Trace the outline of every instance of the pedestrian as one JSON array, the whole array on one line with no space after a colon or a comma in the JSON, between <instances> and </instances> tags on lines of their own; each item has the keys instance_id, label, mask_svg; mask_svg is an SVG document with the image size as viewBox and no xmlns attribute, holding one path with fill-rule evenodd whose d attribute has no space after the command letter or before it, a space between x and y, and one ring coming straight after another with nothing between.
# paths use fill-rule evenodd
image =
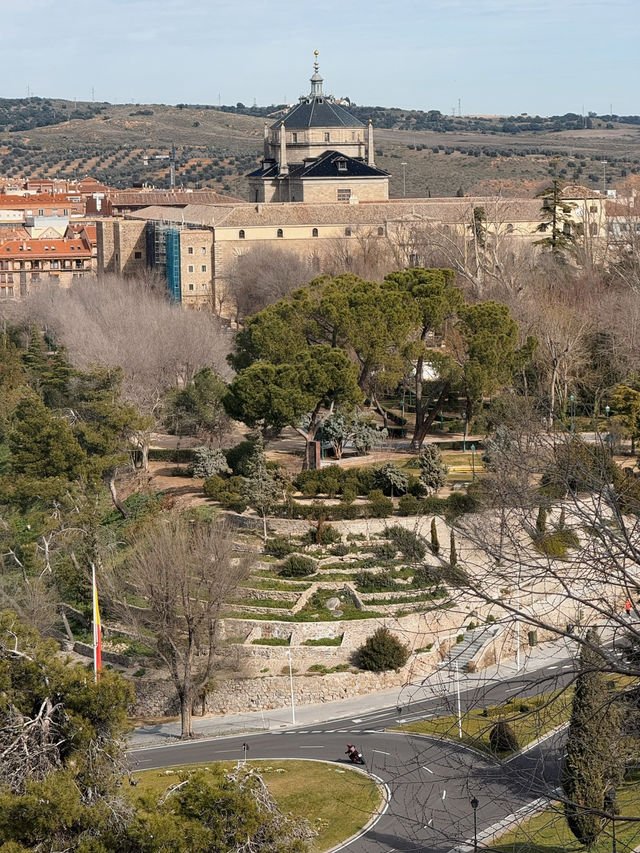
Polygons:
<instances>
[{"instance_id":1,"label":"pedestrian","mask_svg":"<svg viewBox=\"0 0 640 853\"><path fill-rule=\"evenodd\" d=\"M625 603L625 609L627 617L630 618L631 616L631 609L632 605L631 601L628 597Z\"/></svg>"}]
</instances>

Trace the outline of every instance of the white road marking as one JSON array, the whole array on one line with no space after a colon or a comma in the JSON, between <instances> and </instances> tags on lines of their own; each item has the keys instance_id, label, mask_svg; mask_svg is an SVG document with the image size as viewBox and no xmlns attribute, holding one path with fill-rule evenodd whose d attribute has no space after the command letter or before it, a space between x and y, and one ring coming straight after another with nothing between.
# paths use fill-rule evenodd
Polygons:
<instances>
[{"instance_id":1,"label":"white road marking","mask_svg":"<svg viewBox=\"0 0 640 853\"><path fill-rule=\"evenodd\" d=\"M390 753L389 752L385 752L381 750L374 749L373 751L372 749L372 753L377 753L385 755L390 755Z\"/></svg>"},{"instance_id":2,"label":"white road marking","mask_svg":"<svg viewBox=\"0 0 640 853\"><path fill-rule=\"evenodd\" d=\"M524 688L522 686L518 686L520 687L512 688L505 690L506 693L520 691Z\"/></svg>"},{"instance_id":3,"label":"white road marking","mask_svg":"<svg viewBox=\"0 0 640 853\"><path fill-rule=\"evenodd\" d=\"M362 722L362 718L354 718L351 722L358 723Z\"/></svg>"},{"instance_id":4,"label":"white road marking","mask_svg":"<svg viewBox=\"0 0 640 853\"><path fill-rule=\"evenodd\" d=\"M324 745L302 745L298 747L301 749L324 749Z\"/></svg>"},{"instance_id":5,"label":"white road marking","mask_svg":"<svg viewBox=\"0 0 640 853\"><path fill-rule=\"evenodd\" d=\"M339 733L345 733L349 731L348 729L344 729L342 730L336 730L338 734Z\"/></svg>"},{"instance_id":6,"label":"white road marking","mask_svg":"<svg viewBox=\"0 0 640 853\"><path fill-rule=\"evenodd\" d=\"M550 669L550 670L559 668L558 664L553 666L546 667L548 668L546 669Z\"/></svg>"},{"instance_id":7,"label":"white road marking","mask_svg":"<svg viewBox=\"0 0 640 853\"><path fill-rule=\"evenodd\" d=\"M423 770L424 769L431 774L432 774L435 772L429 768L425 766L423 766Z\"/></svg>"},{"instance_id":8,"label":"white road marking","mask_svg":"<svg viewBox=\"0 0 640 853\"><path fill-rule=\"evenodd\" d=\"M334 733L337 731L335 730L326 730L325 733Z\"/></svg>"},{"instance_id":9,"label":"white road marking","mask_svg":"<svg viewBox=\"0 0 640 853\"><path fill-rule=\"evenodd\" d=\"M444 801L446 797L446 789L444 789L442 795L442 801Z\"/></svg>"},{"instance_id":10,"label":"white road marking","mask_svg":"<svg viewBox=\"0 0 640 853\"><path fill-rule=\"evenodd\" d=\"M572 669L573 667L573 665L563 665L562 669Z\"/></svg>"},{"instance_id":11,"label":"white road marking","mask_svg":"<svg viewBox=\"0 0 640 853\"><path fill-rule=\"evenodd\" d=\"M322 730L314 730L310 733L314 734L318 733L322 733Z\"/></svg>"},{"instance_id":12,"label":"white road marking","mask_svg":"<svg viewBox=\"0 0 640 853\"><path fill-rule=\"evenodd\" d=\"M383 730L365 730L364 733L384 733Z\"/></svg>"}]
</instances>

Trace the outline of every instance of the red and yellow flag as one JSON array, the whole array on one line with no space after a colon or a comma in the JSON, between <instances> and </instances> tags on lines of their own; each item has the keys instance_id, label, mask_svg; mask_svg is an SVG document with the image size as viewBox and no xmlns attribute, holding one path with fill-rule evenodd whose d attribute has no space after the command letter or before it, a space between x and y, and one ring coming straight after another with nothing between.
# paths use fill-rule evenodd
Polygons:
<instances>
[{"instance_id":1,"label":"red and yellow flag","mask_svg":"<svg viewBox=\"0 0 640 853\"><path fill-rule=\"evenodd\" d=\"M92 564L93 612L93 639L94 661L94 681L98 681L101 668L101 628L95 568Z\"/></svg>"}]
</instances>

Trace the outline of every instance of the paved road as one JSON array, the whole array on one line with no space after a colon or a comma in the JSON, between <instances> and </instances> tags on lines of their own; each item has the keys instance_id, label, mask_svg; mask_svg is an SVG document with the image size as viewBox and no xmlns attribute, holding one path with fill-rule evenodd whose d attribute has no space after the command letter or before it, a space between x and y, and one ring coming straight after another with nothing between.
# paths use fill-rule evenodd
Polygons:
<instances>
[{"instance_id":1,"label":"paved road","mask_svg":"<svg viewBox=\"0 0 640 853\"><path fill-rule=\"evenodd\" d=\"M446 851L473 836L473 815L469 799L478 797L478 831L485 829L556 786L562 739L561 734L509 762L498 762L475 751L435 739L386 731L386 727L457 711L457 695L453 694L415 700L403 707L391 706L366 713L264 733L226 737L133 750L130 754L135 769L151 769L192 762L242 759L242 743L248 743L250 759L300 758L343 762L347 742L355 742L367 758L367 769L388 785L391 797L387 811L369 831L350 845L350 853L379 853L383 851ZM571 659L563 659L535 671L460 691L461 710L495 703L508 697L526 697L568 682L575 675ZM548 684L540 683L546 676Z\"/></svg>"}]
</instances>

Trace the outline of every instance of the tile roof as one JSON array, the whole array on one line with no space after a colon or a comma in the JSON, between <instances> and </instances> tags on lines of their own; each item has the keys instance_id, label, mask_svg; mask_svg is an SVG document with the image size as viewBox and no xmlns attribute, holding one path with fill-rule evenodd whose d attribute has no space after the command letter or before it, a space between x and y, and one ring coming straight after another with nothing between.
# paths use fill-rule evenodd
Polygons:
<instances>
[{"instance_id":1,"label":"tile roof","mask_svg":"<svg viewBox=\"0 0 640 853\"><path fill-rule=\"evenodd\" d=\"M13 240L0 244L0 258L36 258L40 259L52 257L65 258L79 257L92 258L91 248L81 240L75 239L47 239Z\"/></svg>"},{"instance_id":2,"label":"tile roof","mask_svg":"<svg viewBox=\"0 0 640 853\"><path fill-rule=\"evenodd\" d=\"M256 226L270 226L281 227L301 225L370 225L412 223L454 224L473 221L473 207L484 206L488 222L506 223L531 222L539 219L542 203L540 199L485 198L449 198L394 200L354 204L344 203L246 203L225 206L189 205L183 208L150 207L128 214L128 218L195 224L205 227L221 227L242 228Z\"/></svg>"},{"instance_id":3,"label":"tile roof","mask_svg":"<svg viewBox=\"0 0 640 853\"><path fill-rule=\"evenodd\" d=\"M0 193L0 209L32 209L39 206L49 206L72 205L74 194L70 193L18 195L7 195Z\"/></svg>"},{"instance_id":4,"label":"tile roof","mask_svg":"<svg viewBox=\"0 0 640 853\"><path fill-rule=\"evenodd\" d=\"M317 158L309 159L301 164L290 165L288 172L284 177L300 179L309 178L341 178L364 177L388 177L389 173L376 167L370 167L362 158L354 158L334 150L327 150ZM269 178L278 177L278 165L273 161L265 161L265 166L251 173L246 177Z\"/></svg>"},{"instance_id":5,"label":"tile roof","mask_svg":"<svg viewBox=\"0 0 640 853\"><path fill-rule=\"evenodd\" d=\"M304 98L285 115L283 121L286 128L331 127L364 127L363 123L350 114L343 107L323 95L321 96L309 96ZM280 119L273 124L271 128L278 128L281 123Z\"/></svg>"},{"instance_id":6,"label":"tile roof","mask_svg":"<svg viewBox=\"0 0 640 853\"><path fill-rule=\"evenodd\" d=\"M173 191L151 190L125 190L110 193L109 198L113 206L128 207L134 207L156 205L220 204L231 203L241 203L243 200L230 196L224 195L212 190L206 190L189 192L177 190Z\"/></svg>"}]
</instances>

